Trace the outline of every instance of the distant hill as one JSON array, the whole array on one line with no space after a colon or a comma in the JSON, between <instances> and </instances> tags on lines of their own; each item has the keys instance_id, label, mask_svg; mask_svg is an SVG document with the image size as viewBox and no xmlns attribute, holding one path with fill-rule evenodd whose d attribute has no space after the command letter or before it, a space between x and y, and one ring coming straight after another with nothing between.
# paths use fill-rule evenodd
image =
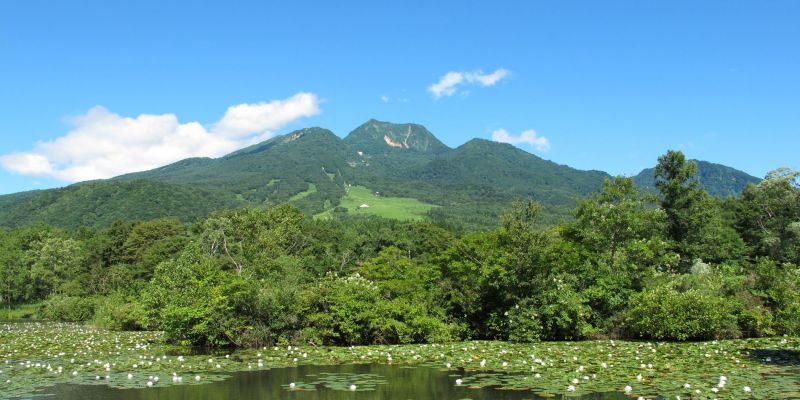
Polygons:
<instances>
[{"instance_id":1,"label":"distant hill","mask_svg":"<svg viewBox=\"0 0 800 400\"><path fill-rule=\"evenodd\" d=\"M565 217L578 199L599 189L607 174L601 171L583 171L549 161L510 145L475 138L454 149L449 148L423 126L411 123L400 124L369 120L341 139L324 128L306 128L273 138L218 158L190 158L156 169L119 176L108 180L84 182L58 189L34 191L0 196L0 226L13 227L40 221L64 228L109 226L115 219L150 219L160 217L174 217L186 222L194 221L218 209L290 202L312 215L323 217L348 214L358 215L367 214L413 219L424 217L445 222L455 222L471 229L495 226L500 214L516 198L533 198L546 206L542 223L554 222ZM732 168L700 161L698 165L700 182L714 195L725 196L740 193L744 185L757 179ZM634 178L639 187L653 189L652 169L646 169ZM375 207L359 207L371 202Z\"/></svg>"},{"instance_id":2,"label":"distant hill","mask_svg":"<svg viewBox=\"0 0 800 400\"><path fill-rule=\"evenodd\" d=\"M700 184L707 192L713 196L721 197L738 196L749 183L757 184L761 180L744 172L724 165L712 163L707 161L691 160L697 162L697 177ZM633 177L635 185L643 190L656 191L655 181L654 168L646 168Z\"/></svg>"},{"instance_id":3,"label":"distant hill","mask_svg":"<svg viewBox=\"0 0 800 400\"><path fill-rule=\"evenodd\" d=\"M103 181L88 184L74 185L63 188L37 191L0 197L0 226L12 227L41 222L64 228L73 229L83 226L92 227L108 226L117 219L138 220L147 220L162 217L175 217L185 222L189 222L205 216L217 209L240 207L245 204L229 193L223 191L137 180L129 182Z\"/></svg>"}]
</instances>

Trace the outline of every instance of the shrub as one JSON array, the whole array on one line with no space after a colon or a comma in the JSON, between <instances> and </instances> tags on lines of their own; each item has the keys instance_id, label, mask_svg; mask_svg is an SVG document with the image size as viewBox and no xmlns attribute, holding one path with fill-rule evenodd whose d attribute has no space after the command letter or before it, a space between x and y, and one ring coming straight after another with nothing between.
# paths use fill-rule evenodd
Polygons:
<instances>
[{"instance_id":1,"label":"shrub","mask_svg":"<svg viewBox=\"0 0 800 400\"><path fill-rule=\"evenodd\" d=\"M788 335L795 336L800 335L800 296L795 295L791 301L787 301L785 305L776 312L775 323L778 333Z\"/></svg>"},{"instance_id":2,"label":"shrub","mask_svg":"<svg viewBox=\"0 0 800 400\"><path fill-rule=\"evenodd\" d=\"M591 310L585 299L570 286L556 279L556 285L552 289L545 291L542 295L538 312L540 316L540 321L542 328L542 338L546 340L577 340L584 339L592 335L596 331L589 321Z\"/></svg>"},{"instance_id":3,"label":"shrub","mask_svg":"<svg viewBox=\"0 0 800 400\"><path fill-rule=\"evenodd\" d=\"M243 278L223 272L208 259L196 245L189 245L177 259L166 261L157 266L152 279L142 295L142 304L146 312L145 320L147 327L164 330L168 338L174 341L199 345L224 345L239 344L242 335L248 328L249 315L243 310L245 303L254 296L251 284Z\"/></svg>"},{"instance_id":4,"label":"shrub","mask_svg":"<svg viewBox=\"0 0 800 400\"><path fill-rule=\"evenodd\" d=\"M514 342L522 343L531 342L535 342L541 340L542 334L542 328L536 306L531 299L526 299L507 312L508 320L508 340Z\"/></svg>"},{"instance_id":5,"label":"shrub","mask_svg":"<svg viewBox=\"0 0 800 400\"><path fill-rule=\"evenodd\" d=\"M380 289L371 281L358 274L342 277L329 273L318 285L309 289L305 296L310 312L306 317L302 337L315 343L344 345L363 344L384 344L452 341L459 327L446 323L444 319L431 312L424 303L404 298L388 300L381 296Z\"/></svg>"},{"instance_id":6,"label":"shrub","mask_svg":"<svg viewBox=\"0 0 800 400\"><path fill-rule=\"evenodd\" d=\"M627 330L634 336L662 340L703 340L740 337L734 304L724 297L702 293L693 289L683 292L679 292L669 287L660 287L652 290L646 290L632 296L625 320Z\"/></svg>"},{"instance_id":7,"label":"shrub","mask_svg":"<svg viewBox=\"0 0 800 400\"><path fill-rule=\"evenodd\" d=\"M80 322L89 320L93 317L95 308L95 302L94 298L55 295L47 299L44 303L42 309L42 314L45 319L49 319L55 321L59 321Z\"/></svg>"},{"instance_id":8,"label":"shrub","mask_svg":"<svg viewBox=\"0 0 800 400\"><path fill-rule=\"evenodd\" d=\"M586 303L586 299L578 293L568 284L555 277L553 287L545 291L539 296L525 299L507 312L508 339L515 342L529 342L541 340L578 340L587 338L595 332L595 328L589 323L591 309Z\"/></svg>"},{"instance_id":9,"label":"shrub","mask_svg":"<svg viewBox=\"0 0 800 400\"><path fill-rule=\"evenodd\" d=\"M144 325L144 310L138 302L132 301L119 293L115 293L106 297L100 298L96 301L96 306L94 318L94 323L100 326L113 330L141 330Z\"/></svg>"}]
</instances>

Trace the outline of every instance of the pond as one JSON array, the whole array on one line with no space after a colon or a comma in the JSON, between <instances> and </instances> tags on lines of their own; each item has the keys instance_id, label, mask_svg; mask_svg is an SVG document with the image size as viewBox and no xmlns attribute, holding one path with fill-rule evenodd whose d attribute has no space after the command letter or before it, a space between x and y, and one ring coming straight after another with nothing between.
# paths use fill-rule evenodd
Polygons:
<instances>
[{"instance_id":1,"label":"pond","mask_svg":"<svg viewBox=\"0 0 800 400\"><path fill-rule=\"evenodd\" d=\"M207 400L232 399L250 400L263 399L331 400L374 399L398 400L419 399L468 399L481 400L544 399L528 391L469 388L465 385L457 386L455 380L464 378L464 374L448 372L426 367L405 367L371 364L351 365L330 366L302 366L253 372L240 372L232 374L229 379L204 385L185 385L132 389L120 389L102 385L88 385L66 384L49 388L42 394L55 395L56 399L73 400L93 399L98 400ZM583 396L583 398L599 400L628 399L623 393L609 393ZM355 390L349 389L352 384L356 385Z\"/></svg>"},{"instance_id":2,"label":"pond","mask_svg":"<svg viewBox=\"0 0 800 400\"><path fill-rule=\"evenodd\" d=\"M756 398L800 398L800 338L784 337L683 343L603 340L576 342L550 342L519 344L494 341L480 341L434 344L328 347L282 345L255 349L223 350L208 354L193 352L191 348L166 344L161 332L118 332L74 324L30 322L26 323L0 323L0 400L22 398L48 394L60 399L244 399L253 398L322 399L524 399L573 397L598 399L711 398L745 399Z\"/></svg>"}]
</instances>

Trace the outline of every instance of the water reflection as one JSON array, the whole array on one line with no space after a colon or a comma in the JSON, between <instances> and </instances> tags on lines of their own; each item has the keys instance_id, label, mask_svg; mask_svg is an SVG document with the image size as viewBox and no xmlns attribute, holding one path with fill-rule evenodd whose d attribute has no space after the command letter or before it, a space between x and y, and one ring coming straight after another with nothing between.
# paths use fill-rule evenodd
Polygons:
<instances>
[{"instance_id":1,"label":"water reflection","mask_svg":"<svg viewBox=\"0 0 800 400\"><path fill-rule=\"evenodd\" d=\"M75 400L205 400L236 399L246 400L277 399L320 400L384 399L390 400L429 399L467 399L480 400L543 399L528 392L491 389L478 390L455 386L456 376L451 376L453 371L443 371L425 367L409 368L385 365L339 365L335 366L299 366L294 368L276 369L264 371L234 373L231 378L224 381L201 385L188 385L133 389L114 389L106 386L60 385L47 389L45 393L55 395L56 399ZM388 382L370 391L340 391L319 387L313 391L287 390L285 386L292 382L316 382L322 373L378 374ZM591 395L583 398L597 400L626 399L626 395L619 393Z\"/></svg>"}]
</instances>

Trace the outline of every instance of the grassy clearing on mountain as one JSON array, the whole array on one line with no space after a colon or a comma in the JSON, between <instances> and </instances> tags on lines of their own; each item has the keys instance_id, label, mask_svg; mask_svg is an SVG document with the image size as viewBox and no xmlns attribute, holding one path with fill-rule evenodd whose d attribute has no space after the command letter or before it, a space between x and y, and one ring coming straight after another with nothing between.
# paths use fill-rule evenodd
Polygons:
<instances>
[{"instance_id":1,"label":"grassy clearing on mountain","mask_svg":"<svg viewBox=\"0 0 800 400\"><path fill-rule=\"evenodd\" d=\"M425 215L428 211L437 207L436 205L425 203L413 198L391 197L386 197L377 195L371 190L362 186L350 186L346 188L346 194L341 200L339 207L347 209L347 213L353 215L374 215L389 218L403 220L416 220L423 219ZM330 218L335 209L329 209L322 213L316 215L316 218ZM363 205L368 205L368 207L360 207Z\"/></svg>"},{"instance_id":2,"label":"grassy clearing on mountain","mask_svg":"<svg viewBox=\"0 0 800 400\"><path fill-rule=\"evenodd\" d=\"M317 188L315 184L313 183L308 183L308 189L305 191L296 194L292 196L289 200L289 202L300 200L304 198L313 193L317 193Z\"/></svg>"}]
</instances>

